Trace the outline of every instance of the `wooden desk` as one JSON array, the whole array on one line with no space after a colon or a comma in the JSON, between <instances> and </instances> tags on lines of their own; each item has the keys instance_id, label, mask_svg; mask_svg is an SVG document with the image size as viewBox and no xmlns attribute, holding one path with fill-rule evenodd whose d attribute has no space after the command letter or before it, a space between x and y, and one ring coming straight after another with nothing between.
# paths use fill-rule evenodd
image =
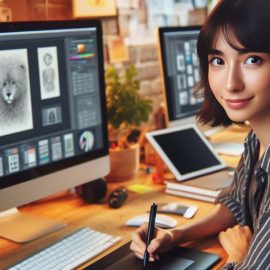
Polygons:
<instances>
[{"instance_id":1,"label":"wooden desk","mask_svg":"<svg viewBox=\"0 0 270 270\"><path fill-rule=\"evenodd\" d=\"M118 186L123 185L127 186L137 182L149 186L151 190L144 194L140 194L129 192L129 197L122 207L118 209L112 209L105 203L87 205L72 192L65 192L25 206L20 211L32 213L68 223L66 228L26 244L17 244L0 238L0 270L30 255L56 241L75 230L85 226L114 235L118 235L122 236L122 241L101 255L90 261L92 263L128 241L135 228L124 226L125 221L133 216L145 213L153 202L165 202L180 201L184 203L197 205L199 209L193 220L205 216L214 206L213 204L169 195L164 193L165 185L152 185L152 174L147 174L143 171L140 171L135 179L129 181L116 183L109 183L108 188L108 194ZM215 253L220 255L222 259L213 269L218 269L226 262L226 254L219 244L216 238L210 238L196 243L192 243L192 247L206 251ZM175 215L173 217L177 219L179 225L189 222L189 220ZM226 163L230 165L235 165L239 158L227 158ZM241 141L244 135L242 133Z\"/></svg>"}]
</instances>

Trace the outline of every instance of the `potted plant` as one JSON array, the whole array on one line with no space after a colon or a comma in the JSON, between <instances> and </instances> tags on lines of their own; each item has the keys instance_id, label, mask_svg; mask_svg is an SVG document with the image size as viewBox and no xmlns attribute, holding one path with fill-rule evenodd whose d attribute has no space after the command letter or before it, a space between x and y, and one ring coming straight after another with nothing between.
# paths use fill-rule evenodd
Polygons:
<instances>
[{"instance_id":1,"label":"potted plant","mask_svg":"<svg viewBox=\"0 0 270 270\"><path fill-rule=\"evenodd\" d=\"M152 100L142 98L139 93L139 80L136 78L137 74L137 68L133 65L129 65L122 73L118 73L117 69L113 66L109 66L106 70L105 76L106 80L106 97L109 128L109 140L114 142L110 148L111 171L107 178L115 180L125 180L131 177L139 169L139 148L138 144L130 143L128 140L128 136L133 128L138 128L143 122L147 122L149 114L152 110Z\"/></svg>"}]
</instances>

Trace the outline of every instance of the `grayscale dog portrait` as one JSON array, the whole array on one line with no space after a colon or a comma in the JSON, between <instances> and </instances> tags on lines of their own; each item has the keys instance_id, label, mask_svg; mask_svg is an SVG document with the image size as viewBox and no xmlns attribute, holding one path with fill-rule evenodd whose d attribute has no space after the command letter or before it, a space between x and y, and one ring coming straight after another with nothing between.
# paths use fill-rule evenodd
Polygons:
<instances>
[{"instance_id":1,"label":"grayscale dog portrait","mask_svg":"<svg viewBox=\"0 0 270 270\"><path fill-rule=\"evenodd\" d=\"M32 128L32 115L29 86L29 79L27 62L25 61L26 57L19 57L18 52L17 55L7 54L5 56L1 55L1 50L0 52L0 128L0 136L9 134ZM25 50L23 50L25 55Z\"/></svg>"}]
</instances>

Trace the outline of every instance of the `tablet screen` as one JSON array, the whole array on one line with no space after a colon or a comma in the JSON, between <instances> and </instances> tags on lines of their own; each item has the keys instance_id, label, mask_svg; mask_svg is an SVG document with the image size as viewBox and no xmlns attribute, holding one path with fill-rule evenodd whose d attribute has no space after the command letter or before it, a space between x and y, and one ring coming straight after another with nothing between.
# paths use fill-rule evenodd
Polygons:
<instances>
[{"instance_id":1,"label":"tablet screen","mask_svg":"<svg viewBox=\"0 0 270 270\"><path fill-rule=\"evenodd\" d=\"M147 137L150 142L163 160L175 176L177 180L184 180L222 169L226 167L225 165L214 151L212 147L194 125L181 126L183 127L165 129L147 133Z\"/></svg>"}]
</instances>

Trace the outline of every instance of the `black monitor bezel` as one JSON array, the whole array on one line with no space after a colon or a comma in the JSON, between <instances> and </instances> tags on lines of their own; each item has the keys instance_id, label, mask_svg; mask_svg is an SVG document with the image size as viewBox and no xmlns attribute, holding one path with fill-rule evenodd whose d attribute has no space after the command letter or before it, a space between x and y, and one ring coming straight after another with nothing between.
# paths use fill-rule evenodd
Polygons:
<instances>
[{"instance_id":1,"label":"black monitor bezel","mask_svg":"<svg viewBox=\"0 0 270 270\"><path fill-rule=\"evenodd\" d=\"M172 101L173 100L172 91L169 91L170 87L169 81L167 80L168 68L167 62L165 58L166 53L165 49L165 38L164 38L166 33L174 32L178 32L183 31L181 32L192 31L200 31L201 27L200 25L195 25L191 26L179 26L159 27L158 30L158 36L159 48L160 63L164 86L164 91L166 102L168 120L169 122L179 120L190 116L194 116L194 114L187 115L179 117L175 117L173 110L173 106Z\"/></svg>"},{"instance_id":2,"label":"black monitor bezel","mask_svg":"<svg viewBox=\"0 0 270 270\"><path fill-rule=\"evenodd\" d=\"M1 177L0 184L0 189L6 188L15 185L43 176L87 162L108 155L109 152L108 145L107 116L106 103L104 69L103 43L102 28L101 21L96 19L84 19L80 20L58 21L40 21L16 22L0 23L0 33L12 32L16 32L48 30L66 29L83 28L95 28L97 32L97 48L101 48L97 54L99 65L99 78L100 89L101 115L103 138L103 148L92 152L88 152L80 156L76 156L61 160L48 164L36 167Z\"/></svg>"}]
</instances>

